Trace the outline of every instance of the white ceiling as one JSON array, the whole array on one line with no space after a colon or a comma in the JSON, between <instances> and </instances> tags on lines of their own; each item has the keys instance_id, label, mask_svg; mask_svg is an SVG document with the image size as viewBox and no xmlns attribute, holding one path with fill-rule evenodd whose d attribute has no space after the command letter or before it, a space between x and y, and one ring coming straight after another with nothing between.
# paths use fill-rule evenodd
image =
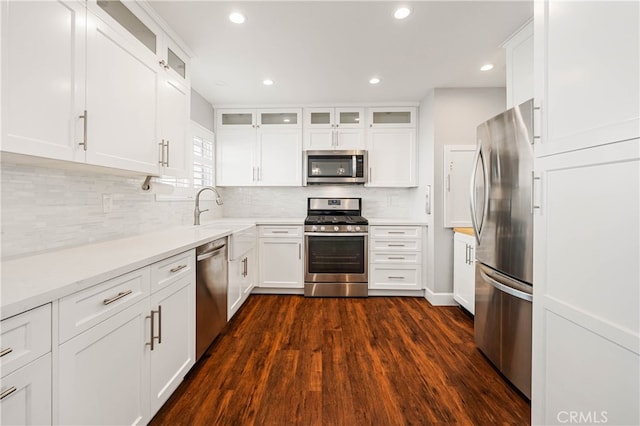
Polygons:
<instances>
[{"instance_id":1,"label":"white ceiling","mask_svg":"<svg viewBox=\"0 0 640 426\"><path fill-rule=\"evenodd\" d=\"M192 53L192 87L214 105L323 104L419 102L431 88L456 87L505 87L505 55L501 44L533 16L533 1L476 1L421 1L409 3L413 12L407 19L400 21L393 18L393 11L401 3L394 1L235 1L154 1L150 4L184 41ZM231 23L227 16L234 11L241 11L248 19L241 25ZM486 62L496 63L495 70L481 73L478 68ZM369 85L368 79L378 75L383 81L376 86ZM274 86L265 86L261 83L266 77L275 80Z\"/></svg>"}]
</instances>

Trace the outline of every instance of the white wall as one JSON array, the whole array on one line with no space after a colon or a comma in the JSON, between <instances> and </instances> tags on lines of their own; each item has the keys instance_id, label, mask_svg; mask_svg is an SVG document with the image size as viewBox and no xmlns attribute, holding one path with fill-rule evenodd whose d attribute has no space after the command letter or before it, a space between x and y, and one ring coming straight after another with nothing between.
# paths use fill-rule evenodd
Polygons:
<instances>
[{"instance_id":1,"label":"white wall","mask_svg":"<svg viewBox=\"0 0 640 426\"><path fill-rule=\"evenodd\" d=\"M424 136L429 138L433 135L433 171L434 175L433 198L433 244L432 251L433 255L434 275L433 287L428 287L436 294L440 293L447 294L453 292L453 232L451 228L444 228L443 201L443 146L450 144L467 145L476 143L476 129L479 124L505 110L505 88L466 88L464 89L435 89L432 95L427 96L423 103L433 111L432 123L434 132ZM429 167L423 166L423 170Z\"/></svg>"}]
</instances>

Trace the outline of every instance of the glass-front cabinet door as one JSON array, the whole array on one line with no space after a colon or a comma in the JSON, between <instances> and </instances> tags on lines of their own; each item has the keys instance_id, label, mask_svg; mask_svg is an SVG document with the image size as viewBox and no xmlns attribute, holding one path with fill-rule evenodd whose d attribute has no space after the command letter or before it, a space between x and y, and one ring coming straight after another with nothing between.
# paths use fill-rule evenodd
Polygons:
<instances>
[{"instance_id":1,"label":"glass-front cabinet door","mask_svg":"<svg viewBox=\"0 0 640 426\"><path fill-rule=\"evenodd\" d=\"M261 110L257 112L257 118L258 120L257 125L264 129L265 128L274 128L278 127L285 128L302 128L301 118L302 114L302 109L274 109L272 110Z\"/></svg>"},{"instance_id":2,"label":"glass-front cabinet door","mask_svg":"<svg viewBox=\"0 0 640 426\"><path fill-rule=\"evenodd\" d=\"M335 123L338 128L364 128L364 108L335 108Z\"/></svg>"},{"instance_id":3,"label":"glass-front cabinet door","mask_svg":"<svg viewBox=\"0 0 640 426\"><path fill-rule=\"evenodd\" d=\"M247 129L255 128L256 122L256 114L254 110L240 109L231 109L227 110L219 110L216 115L217 118L216 123L216 127L218 131L228 130Z\"/></svg>"},{"instance_id":4,"label":"glass-front cabinet door","mask_svg":"<svg viewBox=\"0 0 640 426\"><path fill-rule=\"evenodd\" d=\"M414 107L390 107L388 108L369 108L368 111L367 121L370 128L399 127L416 127L416 113L417 109Z\"/></svg>"}]
</instances>

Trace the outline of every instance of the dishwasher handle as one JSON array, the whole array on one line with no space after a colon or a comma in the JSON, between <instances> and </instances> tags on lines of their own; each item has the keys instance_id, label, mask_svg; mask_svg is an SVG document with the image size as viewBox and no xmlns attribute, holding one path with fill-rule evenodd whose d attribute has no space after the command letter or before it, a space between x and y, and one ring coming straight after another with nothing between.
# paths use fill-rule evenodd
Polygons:
<instances>
[{"instance_id":1,"label":"dishwasher handle","mask_svg":"<svg viewBox=\"0 0 640 426\"><path fill-rule=\"evenodd\" d=\"M201 261L215 256L219 254L220 250L224 249L226 247L226 243L221 245L217 246L208 251L205 252L197 255L197 261Z\"/></svg>"}]
</instances>

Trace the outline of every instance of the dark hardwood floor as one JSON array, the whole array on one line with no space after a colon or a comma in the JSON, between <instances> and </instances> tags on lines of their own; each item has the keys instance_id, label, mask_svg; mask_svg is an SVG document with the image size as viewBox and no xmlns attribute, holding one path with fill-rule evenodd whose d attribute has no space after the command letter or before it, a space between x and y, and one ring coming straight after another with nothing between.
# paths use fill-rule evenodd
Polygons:
<instances>
[{"instance_id":1,"label":"dark hardwood floor","mask_svg":"<svg viewBox=\"0 0 640 426\"><path fill-rule=\"evenodd\" d=\"M453 424L487 425L506 424L530 424L530 407L527 401L503 380L473 344L473 320L457 307L432 307L425 299L372 297L361 299L307 298L298 296L252 295L170 399L152 421L151 425L408 425Z\"/></svg>"}]
</instances>

